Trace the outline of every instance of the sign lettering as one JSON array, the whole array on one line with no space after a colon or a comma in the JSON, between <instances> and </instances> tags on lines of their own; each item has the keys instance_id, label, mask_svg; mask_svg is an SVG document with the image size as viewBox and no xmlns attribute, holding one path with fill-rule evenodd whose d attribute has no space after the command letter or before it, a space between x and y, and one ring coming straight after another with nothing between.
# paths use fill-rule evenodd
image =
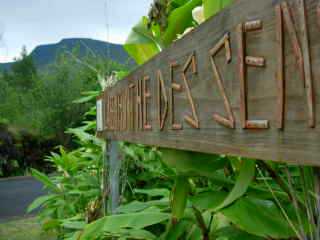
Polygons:
<instances>
[{"instance_id":1,"label":"sign lettering","mask_svg":"<svg viewBox=\"0 0 320 240\"><path fill-rule=\"evenodd\" d=\"M262 0L239 0L232 6L198 27L198 29L179 40L161 54L137 69L124 79L105 91L99 98L99 107L104 113L99 113L99 136L113 139L158 146L212 153L228 154L247 157L304 164L320 165L320 38L320 4L315 0ZM244 9L240 14L238 9Z\"/></svg>"}]
</instances>

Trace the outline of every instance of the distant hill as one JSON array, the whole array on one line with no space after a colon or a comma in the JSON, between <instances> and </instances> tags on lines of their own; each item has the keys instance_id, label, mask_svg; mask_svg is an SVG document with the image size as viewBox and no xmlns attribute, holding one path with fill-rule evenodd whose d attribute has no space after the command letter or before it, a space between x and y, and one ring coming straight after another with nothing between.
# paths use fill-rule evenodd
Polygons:
<instances>
[{"instance_id":1,"label":"distant hill","mask_svg":"<svg viewBox=\"0 0 320 240\"><path fill-rule=\"evenodd\" d=\"M34 50L30 53L34 61L37 68L40 69L55 61L58 54L64 51L71 51L74 47L79 47L80 55L81 57L92 51L95 55L107 58L109 53L110 58L114 61L123 64L129 63L133 65L133 61L129 57L122 45L110 43L102 41L84 38L71 38L69 39L64 39L57 43L53 44L49 44L37 46ZM10 69L12 63L0 63L0 69Z\"/></svg>"}]
</instances>

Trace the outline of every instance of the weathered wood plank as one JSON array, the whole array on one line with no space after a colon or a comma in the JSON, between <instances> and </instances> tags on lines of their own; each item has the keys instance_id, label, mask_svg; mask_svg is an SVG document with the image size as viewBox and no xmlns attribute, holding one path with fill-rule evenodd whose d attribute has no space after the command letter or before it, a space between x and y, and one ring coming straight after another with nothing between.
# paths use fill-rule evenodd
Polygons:
<instances>
[{"instance_id":1,"label":"weathered wood plank","mask_svg":"<svg viewBox=\"0 0 320 240\"><path fill-rule=\"evenodd\" d=\"M132 73L103 94L105 129L98 133L100 137L137 143L212 153L228 154L261 159L320 166L320 26L319 2L315 0L240 0L206 22Z\"/></svg>"}]
</instances>

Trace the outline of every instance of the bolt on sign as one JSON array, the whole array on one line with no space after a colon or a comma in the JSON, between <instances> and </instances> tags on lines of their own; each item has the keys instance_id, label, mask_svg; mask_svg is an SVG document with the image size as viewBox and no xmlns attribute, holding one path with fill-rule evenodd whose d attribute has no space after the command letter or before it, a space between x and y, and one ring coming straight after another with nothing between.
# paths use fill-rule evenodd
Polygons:
<instances>
[{"instance_id":1,"label":"bolt on sign","mask_svg":"<svg viewBox=\"0 0 320 240\"><path fill-rule=\"evenodd\" d=\"M320 166L320 2L315 0L240 0L209 20L165 50L112 87L105 90L98 100L100 106L98 135L105 138L158 146L211 153L228 154L261 159Z\"/></svg>"}]
</instances>

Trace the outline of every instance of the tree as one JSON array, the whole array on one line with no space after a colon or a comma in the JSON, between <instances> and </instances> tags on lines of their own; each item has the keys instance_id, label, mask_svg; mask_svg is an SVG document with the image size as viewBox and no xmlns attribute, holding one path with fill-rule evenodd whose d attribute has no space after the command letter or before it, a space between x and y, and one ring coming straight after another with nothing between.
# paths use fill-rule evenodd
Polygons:
<instances>
[{"instance_id":1,"label":"tree","mask_svg":"<svg viewBox=\"0 0 320 240\"><path fill-rule=\"evenodd\" d=\"M11 84L15 85L15 86L24 90L26 90L31 89L34 84L34 83L37 78L37 72L35 64L34 64L32 56L28 54L27 50L25 46L23 46L22 49L20 57L19 57L15 63L13 63L11 70L12 77L10 78L12 79Z\"/></svg>"}]
</instances>

